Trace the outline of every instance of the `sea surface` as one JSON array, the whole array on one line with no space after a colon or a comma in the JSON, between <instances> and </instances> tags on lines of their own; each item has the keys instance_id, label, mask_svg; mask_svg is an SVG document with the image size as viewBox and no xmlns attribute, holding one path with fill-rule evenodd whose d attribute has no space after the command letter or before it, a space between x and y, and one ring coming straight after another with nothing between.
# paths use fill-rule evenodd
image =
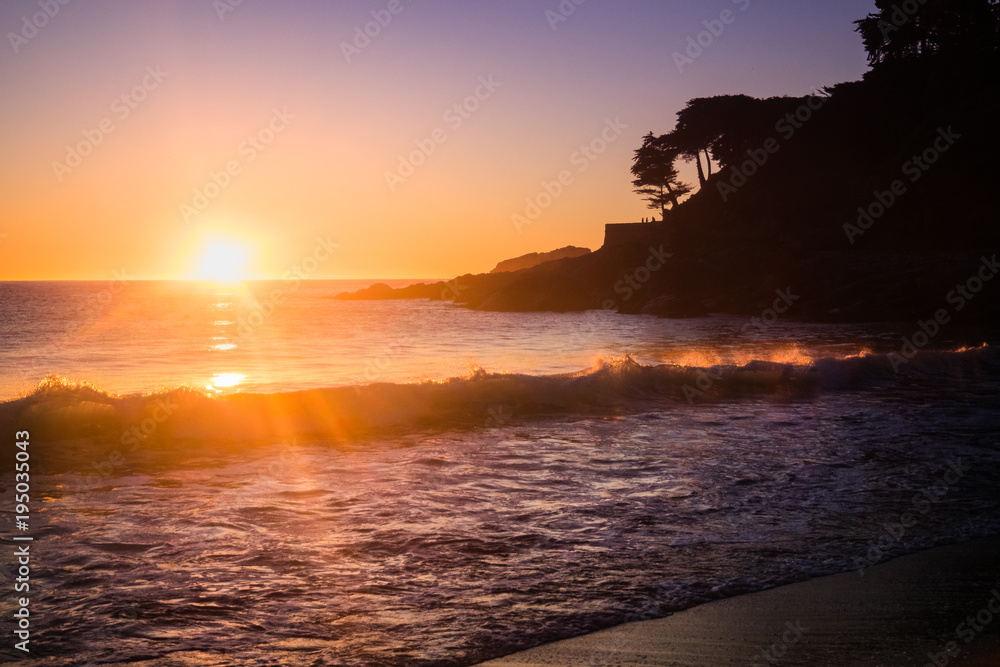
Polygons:
<instances>
[{"instance_id":1,"label":"sea surface","mask_svg":"<svg viewBox=\"0 0 1000 667\"><path fill-rule=\"evenodd\" d=\"M724 314L682 321L604 313L489 313L432 301L343 302L334 296L374 281L312 281L299 283L0 283L0 457L0 501L4 510L0 584L13 587L13 535L32 535L31 654L41 664L97 664L159 659L149 664L464 665L619 623L663 616L699 603L831 573L855 570L922 548L1000 533L1000 360L998 332L947 324L911 359L902 344L918 330L914 324L803 324L786 315L766 324ZM30 529L14 530L14 431L30 430ZM0 659L19 658L9 639L0 646ZM9 620L13 602L5 593L1 617Z\"/></svg>"}]
</instances>

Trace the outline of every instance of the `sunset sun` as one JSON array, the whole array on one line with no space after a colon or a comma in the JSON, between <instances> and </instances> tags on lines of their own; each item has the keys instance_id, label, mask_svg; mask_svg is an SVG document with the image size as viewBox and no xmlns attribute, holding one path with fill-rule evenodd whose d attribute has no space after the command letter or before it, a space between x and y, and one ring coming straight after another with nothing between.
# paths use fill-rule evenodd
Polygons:
<instances>
[{"instance_id":1,"label":"sunset sun","mask_svg":"<svg viewBox=\"0 0 1000 667\"><path fill-rule=\"evenodd\" d=\"M233 241L216 239L209 242L205 245L198 257L193 278L200 280L223 282L230 282L243 280L247 278L247 266L251 253L247 246Z\"/></svg>"}]
</instances>

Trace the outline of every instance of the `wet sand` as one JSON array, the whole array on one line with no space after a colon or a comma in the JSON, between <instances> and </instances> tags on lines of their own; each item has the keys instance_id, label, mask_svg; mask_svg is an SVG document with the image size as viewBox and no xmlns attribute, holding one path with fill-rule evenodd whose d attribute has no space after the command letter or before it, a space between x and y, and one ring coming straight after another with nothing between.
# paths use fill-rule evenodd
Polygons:
<instances>
[{"instance_id":1,"label":"wet sand","mask_svg":"<svg viewBox=\"0 0 1000 667\"><path fill-rule=\"evenodd\" d=\"M944 667L948 665L1000 667L1000 536L930 550L892 560L865 570L824 577L756 593L707 603L658 620L632 623L539 647L482 664L490 667L593 666L649 666L800 665Z\"/></svg>"}]
</instances>

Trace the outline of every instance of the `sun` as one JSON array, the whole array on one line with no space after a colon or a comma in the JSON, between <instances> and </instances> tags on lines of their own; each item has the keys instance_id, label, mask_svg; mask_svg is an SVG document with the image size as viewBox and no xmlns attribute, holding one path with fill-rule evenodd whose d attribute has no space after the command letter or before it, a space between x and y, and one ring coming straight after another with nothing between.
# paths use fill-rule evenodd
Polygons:
<instances>
[{"instance_id":1,"label":"sun","mask_svg":"<svg viewBox=\"0 0 1000 667\"><path fill-rule=\"evenodd\" d=\"M200 280L223 282L234 282L247 279L247 272L246 268L250 258L250 251L245 245L227 240L216 239L208 242L200 254L195 271L194 278Z\"/></svg>"}]
</instances>

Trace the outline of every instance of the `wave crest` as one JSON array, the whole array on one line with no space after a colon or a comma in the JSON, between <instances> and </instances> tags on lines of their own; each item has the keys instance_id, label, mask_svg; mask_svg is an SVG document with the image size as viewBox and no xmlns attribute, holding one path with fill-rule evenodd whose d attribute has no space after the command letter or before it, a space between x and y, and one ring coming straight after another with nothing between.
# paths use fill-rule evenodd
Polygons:
<instances>
[{"instance_id":1,"label":"wave crest","mask_svg":"<svg viewBox=\"0 0 1000 667\"><path fill-rule=\"evenodd\" d=\"M142 395L116 396L94 386L50 375L29 395L0 404L0 424L52 439L105 438L125 444L208 440L238 442L300 437L348 439L383 430L426 428L486 428L500 426L512 419L536 416L575 414L608 415L673 405L686 405L715 400L737 400L765 395L800 399L831 391L865 391L898 383L945 382L950 387L1000 380L1000 353L985 346L955 351L925 351L902 363L899 355L867 355L844 358L824 358L805 364L757 360L745 364L712 366L644 365L629 356L599 360L592 368L575 373L547 376L491 373L475 367L465 377L413 384L377 384L270 394L238 394L214 397L188 387Z\"/></svg>"}]
</instances>

